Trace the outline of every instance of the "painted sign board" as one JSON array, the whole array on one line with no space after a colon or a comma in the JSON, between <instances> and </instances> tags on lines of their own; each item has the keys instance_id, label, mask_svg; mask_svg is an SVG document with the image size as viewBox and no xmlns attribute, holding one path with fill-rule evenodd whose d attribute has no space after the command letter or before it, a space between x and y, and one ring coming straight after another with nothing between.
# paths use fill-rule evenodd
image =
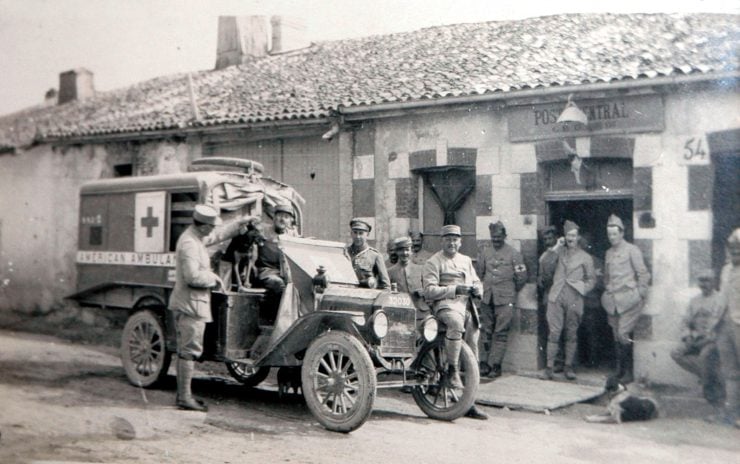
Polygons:
<instances>
[{"instance_id":1,"label":"painted sign board","mask_svg":"<svg viewBox=\"0 0 740 464\"><path fill-rule=\"evenodd\" d=\"M566 106L566 102L561 102L511 107L507 109L507 116L510 142L534 141L566 137L581 137L599 134L618 134L648 132L658 132L664 130L664 107L661 95L643 95L639 96L614 97L602 99L572 100L586 115L589 122L585 125L576 123L558 123L557 119Z\"/></svg>"}]
</instances>

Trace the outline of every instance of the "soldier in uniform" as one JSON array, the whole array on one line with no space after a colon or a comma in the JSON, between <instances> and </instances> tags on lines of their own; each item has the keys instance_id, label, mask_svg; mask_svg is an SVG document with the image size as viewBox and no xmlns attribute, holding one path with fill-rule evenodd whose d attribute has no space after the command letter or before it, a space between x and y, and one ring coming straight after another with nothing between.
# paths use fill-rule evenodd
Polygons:
<instances>
[{"instance_id":1,"label":"soldier in uniform","mask_svg":"<svg viewBox=\"0 0 740 464\"><path fill-rule=\"evenodd\" d=\"M702 383L704 395L708 402L717 409L721 409L725 399L724 388L719 369L719 356L716 343L717 326L724 311L723 301L719 293L714 290L714 273L710 268L699 273L698 278L699 286L702 293L691 299L687 313L682 321L681 339L682 345L672 351L671 356L674 361L683 368L699 377Z\"/></svg>"},{"instance_id":2,"label":"soldier in uniform","mask_svg":"<svg viewBox=\"0 0 740 464\"><path fill-rule=\"evenodd\" d=\"M210 289L224 288L224 284L218 275L211 271L210 260L204 241L221 222L218 211L213 207L205 205L196 205L193 214L193 224L189 226L178 239L176 247L176 273L175 284L169 300L168 309L175 312L177 349L177 390L176 405L181 409L201 411L207 411L206 405L192 396L191 385L194 369L194 362L203 354L203 340L206 323L212 322L210 302Z\"/></svg>"},{"instance_id":3,"label":"soldier in uniform","mask_svg":"<svg viewBox=\"0 0 740 464\"><path fill-rule=\"evenodd\" d=\"M371 230L371 226L366 222L356 218L350 220L352 243L345 248L345 254L352 263L355 272L361 287L386 289L390 287L390 282L386 268L381 254L376 250L367 244L367 238L368 234Z\"/></svg>"},{"instance_id":4,"label":"soldier in uniform","mask_svg":"<svg viewBox=\"0 0 740 464\"><path fill-rule=\"evenodd\" d=\"M276 311L286 286L286 282L290 281L289 270L284 260L284 256L279 243L279 237L293 235L293 223L295 218L292 206L288 204L278 204L274 206L273 227L265 232L265 239L258 242L257 258L255 262L258 286L267 290L266 299L271 302L268 306Z\"/></svg>"},{"instance_id":5,"label":"soldier in uniform","mask_svg":"<svg viewBox=\"0 0 740 464\"><path fill-rule=\"evenodd\" d=\"M501 365L507 348L508 336L513 316L517 292L523 287L526 282L527 275L522 256L516 249L505 243L506 233L505 226L500 221L489 225L492 247L483 247L479 253L477 262L480 277L483 281L484 292L481 307L481 324L483 335L480 341L479 348L481 356L481 375L496 377L501 376Z\"/></svg>"},{"instance_id":6,"label":"soldier in uniform","mask_svg":"<svg viewBox=\"0 0 740 464\"><path fill-rule=\"evenodd\" d=\"M633 330L640 315L647 295L650 276L641 252L638 247L624 240L624 224L620 218L612 214L607 221L607 236L611 246L606 253L605 259L604 280L605 290L602 296L602 304L608 316L608 322L614 334L617 359L617 371L606 382L611 389L619 383L627 384L633 382Z\"/></svg>"},{"instance_id":7,"label":"soldier in uniform","mask_svg":"<svg viewBox=\"0 0 740 464\"><path fill-rule=\"evenodd\" d=\"M456 225L444 225L441 230L442 242L442 250L432 255L424 265L423 272L424 296L431 304L436 315L446 326L445 350L447 358L449 384L453 388L464 388L459 373L459 360L464 334L465 341L472 350L477 361L479 327L480 323L476 308L470 298L482 295L482 286L469 257L458 253L461 243L461 228ZM474 406L468 411L467 416L478 419L488 419L486 415Z\"/></svg>"},{"instance_id":8,"label":"soldier in uniform","mask_svg":"<svg viewBox=\"0 0 740 464\"><path fill-rule=\"evenodd\" d=\"M411 259L414 264L422 265L434 254L424 249L423 248L423 233L419 231L409 231L409 236L412 242L412 257Z\"/></svg>"},{"instance_id":9,"label":"soldier in uniform","mask_svg":"<svg viewBox=\"0 0 740 464\"><path fill-rule=\"evenodd\" d=\"M577 333L583 316L584 300L585 295L589 293L595 284L595 276L593 260L589 254L580 248L579 241L579 228L574 222L567 220L564 225L565 239L560 238L556 250L558 260L552 286L548 294L547 317L549 331L547 347L547 365L544 375L545 379L552 379L555 360L559 347L561 335L564 340L565 351L564 366L565 376L569 381L576 378L573 368L574 361L577 349Z\"/></svg>"}]
</instances>

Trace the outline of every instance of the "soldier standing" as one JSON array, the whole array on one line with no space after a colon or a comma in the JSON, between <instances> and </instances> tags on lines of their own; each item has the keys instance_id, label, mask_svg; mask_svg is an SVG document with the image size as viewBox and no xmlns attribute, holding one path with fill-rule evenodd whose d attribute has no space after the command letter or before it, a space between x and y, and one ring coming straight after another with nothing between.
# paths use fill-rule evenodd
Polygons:
<instances>
[{"instance_id":1,"label":"soldier standing","mask_svg":"<svg viewBox=\"0 0 740 464\"><path fill-rule=\"evenodd\" d=\"M565 353L565 376L569 381L576 378L573 367L575 357L577 349L577 334L583 314L584 296L590 292L595 283L595 277L593 261L592 257L579 247L579 228L574 222L567 220L564 225L565 238L564 242L565 246L557 246L558 260L552 286L548 294L547 317L549 332L547 346L547 365L544 375L545 379L552 379L555 360L559 347L561 335L564 339ZM558 245L564 240L560 239Z\"/></svg>"},{"instance_id":2,"label":"soldier standing","mask_svg":"<svg viewBox=\"0 0 740 464\"><path fill-rule=\"evenodd\" d=\"M481 375L496 377L501 376L501 365L507 348L508 336L513 316L517 292L525 285L527 276L522 256L516 249L505 243L506 233L505 226L500 221L489 225L492 247L484 247L478 255L478 267L483 284L484 290L481 308L481 324L483 335L479 347L481 355Z\"/></svg>"},{"instance_id":3,"label":"soldier standing","mask_svg":"<svg viewBox=\"0 0 740 464\"><path fill-rule=\"evenodd\" d=\"M175 312L177 348L177 390L176 405L183 410L207 411L207 406L192 396L191 385L194 369L194 361L203 354L203 340L206 323L212 322L210 302L210 289L223 288L223 283L218 275L210 269L210 259L204 241L221 222L218 211L213 207L205 205L196 205L193 215L193 222L178 239L176 247L176 274L175 285L169 300L168 310Z\"/></svg>"},{"instance_id":4,"label":"soldier standing","mask_svg":"<svg viewBox=\"0 0 740 464\"><path fill-rule=\"evenodd\" d=\"M477 346L480 322L475 306L471 300L471 296L481 296L482 286L469 257L458 253L461 243L461 228L456 225L444 225L441 230L442 242L442 250L432 255L427 261L423 269L424 296L431 303L437 318L446 325L445 351L447 356L448 380L451 388L464 388L459 372L459 360L464 334L466 342L478 359ZM486 420L488 416L473 405L465 416Z\"/></svg>"},{"instance_id":5,"label":"soldier standing","mask_svg":"<svg viewBox=\"0 0 740 464\"><path fill-rule=\"evenodd\" d=\"M620 218L612 214L607 221L607 236L611 245L605 256L604 282L605 290L602 296L602 304L608 316L608 322L614 334L617 359L617 372L608 379L607 385L611 388L618 383L627 384L633 382L633 330L642 311L644 301L647 295L650 275L644 262L642 254L638 247L624 240L624 225Z\"/></svg>"},{"instance_id":6,"label":"soldier standing","mask_svg":"<svg viewBox=\"0 0 740 464\"><path fill-rule=\"evenodd\" d=\"M345 248L345 255L350 259L359 282L362 287L386 289L390 287L390 282L382 256L379 252L367 244L367 237L372 227L366 222L356 218L350 221L352 243Z\"/></svg>"},{"instance_id":7,"label":"soldier standing","mask_svg":"<svg viewBox=\"0 0 740 464\"><path fill-rule=\"evenodd\" d=\"M421 313L416 317L421 318L425 317L430 309L424 298L424 294L422 278L422 266L411 262L412 246L412 240L408 237L400 237L393 240L393 250L398 258L398 262L389 268L388 272L391 283L396 283L398 291L408 293L411 297L415 307Z\"/></svg>"}]
</instances>

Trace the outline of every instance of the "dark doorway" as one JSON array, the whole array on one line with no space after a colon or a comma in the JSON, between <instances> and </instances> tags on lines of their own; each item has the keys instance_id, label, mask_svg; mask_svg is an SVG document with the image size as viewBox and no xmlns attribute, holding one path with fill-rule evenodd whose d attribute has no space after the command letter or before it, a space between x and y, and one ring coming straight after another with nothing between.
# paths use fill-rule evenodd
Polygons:
<instances>
[{"instance_id":1,"label":"dark doorway","mask_svg":"<svg viewBox=\"0 0 740 464\"><path fill-rule=\"evenodd\" d=\"M614 213L621 218L625 226L625 238L631 242L633 238L632 216L633 206L631 198L614 199L562 200L548 202L550 224L556 226L561 237L563 233L562 227L565 220L571 220L580 226L580 235L589 242L585 250L592 255L599 278L602 272L605 254L610 245L606 235L606 224L609 216ZM578 362L580 366L603 369L613 367L615 355L611 330L607 322L606 314L600 303L600 297L603 290L603 282L600 278L597 286L584 300L584 315L579 331Z\"/></svg>"},{"instance_id":2,"label":"dark doorway","mask_svg":"<svg viewBox=\"0 0 740 464\"><path fill-rule=\"evenodd\" d=\"M726 239L734 229L740 227L740 187L740 153L714 155L711 160L714 166L714 179L712 209L713 219L712 254L712 266L718 273L726 261L725 250Z\"/></svg>"}]
</instances>

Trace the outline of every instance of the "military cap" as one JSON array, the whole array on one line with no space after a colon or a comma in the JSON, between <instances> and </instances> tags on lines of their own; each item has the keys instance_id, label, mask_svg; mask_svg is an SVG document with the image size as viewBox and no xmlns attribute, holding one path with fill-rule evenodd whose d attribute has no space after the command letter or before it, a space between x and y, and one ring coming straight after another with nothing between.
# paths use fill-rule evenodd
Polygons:
<instances>
[{"instance_id":1,"label":"military cap","mask_svg":"<svg viewBox=\"0 0 740 464\"><path fill-rule=\"evenodd\" d=\"M417 237L417 236L421 238L423 237L423 233L421 231L415 230L410 230L408 234L411 237Z\"/></svg>"},{"instance_id":2,"label":"military cap","mask_svg":"<svg viewBox=\"0 0 740 464\"><path fill-rule=\"evenodd\" d=\"M372 228L370 224L365 221L362 220L357 218L353 218L350 222L350 228L353 230L363 230L367 232L370 232Z\"/></svg>"},{"instance_id":3,"label":"military cap","mask_svg":"<svg viewBox=\"0 0 740 464\"><path fill-rule=\"evenodd\" d=\"M740 246L740 228L736 228L729 236L727 240L727 244L733 246Z\"/></svg>"},{"instance_id":4,"label":"military cap","mask_svg":"<svg viewBox=\"0 0 740 464\"><path fill-rule=\"evenodd\" d=\"M714 271L711 269L703 269L698 273L697 278L699 280L714 280L715 276Z\"/></svg>"},{"instance_id":5,"label":"military cap","mask_svg":"<svg viewBox=\"0 0 740 464\"><path fill-rule=\"evenodd\" d=\"M548 234L557 235L557 229L556 227L551 225L551 226L546 227L543 232L543 236Z\"/></svg>"},{"instance_id":6,"label":"military cap","mask_svg":"<svg viewBox=\"0 0 740 464\"><path fill-rule=\"evenodd\" d=\"M461 230L459 226L457 225L446 225L441 228L441 236L452 235L462 236L461 235Z\"/></svg>"},{"instance_id":7,"label":"military cap","mask_svg":"<svg viewBox=\"0 0 740 464\"><path fill-rule=\"evenodd\" d=\"M408 237L399 237L395 239L394 239L392 243L392 249L395 250L403 248L409 248L412 246L412 242L410 238Z\"/></svg>"},{"instance_id":8,"label":"military cap","mask_svg":"<svg viewBox=\"0 0 740 464\"><path fill-rule=\"evenodd\" d=\"M208 205L204 205L196 205L193 214L193 219L198 222L205 224L208 224L216 226L221 224L222 222L219 216L219 211L212 206Z\"/></svg>"},{"instance_id":9,"label":"military cap","mask_svg":"<svg viewBox=\"0 0 740 464\"><path fill-rule=\"evenodd\" d=\"M624 231L624 225L621 219L617 216L613 214L609 216L607 223L607 227L613 227L611 226L617 227Z\"/></svg>"},{"instance_id":10,"label":"military cap","mask_svg":"<svg viewBox=\"0 0 740 464\"><path fill-rule=\"evenodd\" d=\"M280 204L276 204L274 208L274 213L277 214L275 213L281 212L289 214L294 217L295 217L294 211L291 205L286 203L282 203Z\"/></svg>"},{"instance_id":11,"label":"military cap","mask_svg":"<svg viewBox=\"0 0 740 464\"><path fill-rule=\"evenodd\" d=\"M493 233L494 232L498 232L498 231L502 232L506 235L506 230L505 225L500 221L498 221L494 223L493 222L489 223L489 231Z\"/></svg>"},{"instance_id":12,"label":"military cap","mask_svg":"<svg viewBox=\"0 0 740 464\"><path fill-rule=\"evenodd\" d=\"M564 232L567 233L572 230L579 230L579 226L574 222L569 220L566 220L564 224Z\"/></svg>"}]
</instances>

